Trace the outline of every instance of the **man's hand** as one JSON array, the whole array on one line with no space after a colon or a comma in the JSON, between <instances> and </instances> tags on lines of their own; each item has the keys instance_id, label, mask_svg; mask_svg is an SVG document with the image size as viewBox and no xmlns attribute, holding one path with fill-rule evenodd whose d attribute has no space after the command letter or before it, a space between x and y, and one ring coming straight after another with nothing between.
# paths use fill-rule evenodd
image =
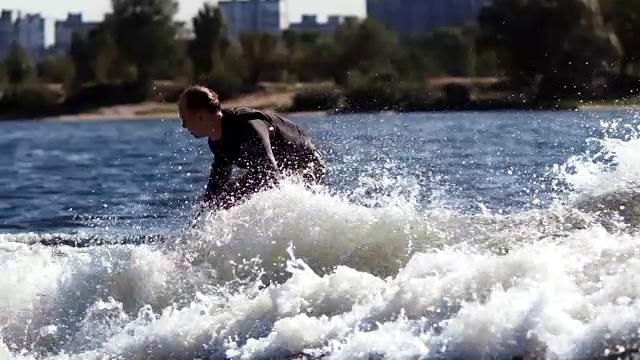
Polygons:
<instances>
[{"instance_id":1,"label":"man's hand","mask_svg":"<svg viewBox=\"0 0 640 360\"><path fill-rule=\"evenodd\" d=\"M269 172L249 171L242 177L234 181L230 181L218 187L213 191L207 191L203 198L208 207L215 209L228 209L236 205L240 202L247 199L252 195L260 191L273 187L278 181L278 177Z\"/></svg>"},{"instance_id":2,"label":"man's hand","mask_svg":"<svg viewBox=\"0 0 640 360\"><path fill-rule=\"evenodd\" d=\"M232 180L225 183L215 189L206 192L203 197L203 201L205 205L208 208L212 210L226 210L234 206L245 195L237 181Z\"/></svg>"}]
</instances>

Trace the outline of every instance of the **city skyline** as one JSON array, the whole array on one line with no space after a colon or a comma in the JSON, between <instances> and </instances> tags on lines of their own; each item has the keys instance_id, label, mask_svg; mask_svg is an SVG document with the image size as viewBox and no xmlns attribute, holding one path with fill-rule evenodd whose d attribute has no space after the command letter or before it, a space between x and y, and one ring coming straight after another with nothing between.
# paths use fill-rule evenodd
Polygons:
<instances>
[{"instance_id":1,"label":"city skyline","mask_svg":"<svg viewBox=\"0 0 640 360\"><path fill-rule=\"evenodd\" d=\"M44 2L40 0L22 0L18 3L14 3L10 6L0 6L8 10L14 10L26 13L40 13L45 20L45 42L47 46L52 45L54 40L54 21L66 19L68 13L82 13L84 21L99 21L103 19L105 13L111 11L111 0L93 0L85 2L80 2L76 0L59 0L55 2ZM320 2L316 0L288 0L289 20L293 22L300 21L302 14L316 14L321 22L330 14L364 16L366 12L365 0L324 0ZM179 0L179 11L176 19L189 22L206 1L215 4L219 1L187 0Z\"/></svg>"},{"instance_id":2,"label":"city skyline","mask_svg":"<svg viewBox=\"0 0 640 360\"><path fill-rule=\"evenodd\" d=\"M40 0L22 0L18 3L14 3L10 6L0 6L7 9L21 11L25 13L39 13L47 20L65 19L68 12L82 13L85 21L98 21L103 19L104 14L111 9L111 0L93 0L89 2L79 2L75 0L59 0L55 2L44 2ZM288 0L289 20L295 22L299 21L302 14L317 14L320 19L325 19L327 15L335 14L340 15L353 15L364 16L366 12L365 0L325 0L321 2L316 0ZM193 17L206 1L200 0L179 0L179 11L177 17L180 20L188 21ZM216 5L218 1L207 1Z\"/></svg>"}]
</instances>

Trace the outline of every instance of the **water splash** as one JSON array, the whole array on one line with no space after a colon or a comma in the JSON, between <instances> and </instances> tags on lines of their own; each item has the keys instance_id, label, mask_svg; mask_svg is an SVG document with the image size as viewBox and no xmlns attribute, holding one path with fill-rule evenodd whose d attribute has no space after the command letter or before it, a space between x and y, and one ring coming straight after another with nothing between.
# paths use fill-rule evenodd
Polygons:
<instances>
[{"instance_id":1,"label":"water splash","mask_svg":"<svg viewBox=\"0 0 640 360\"><path fill-rule=\"evenodd\" d=\"M568 192L557 191L561 201L547 208L512 214L493 213L487 209L475 215L458 212L442 188L430 189L431 206L418 207L426 184L382 168L361 179L361 187L348 194L332 193L322 188L310 190L292 182L260 194L240 206L201 217L191 229L159 236L157 242L126 243L119 234L108 234L110 244L96 234L4 234L0 240L0 292L0 357L21 359L181 358L243 359L266 358L455 358L508 357L527 354L545 358L596 358L616 345L627 346L637 343L640 324L640 269L637 226L618 209L633 207L638 201L630 195L640 177L638 128L625 128L626 135L595 141L593 150L556 168L549 175L566 184ZM603 208L618 212L619 217L602 217ZM606 132L620 134L613 125L606 125ZM84 248L70 246L93 240ZM620 201L606 202L612 196Z\"/></svg>"}]
</instances>

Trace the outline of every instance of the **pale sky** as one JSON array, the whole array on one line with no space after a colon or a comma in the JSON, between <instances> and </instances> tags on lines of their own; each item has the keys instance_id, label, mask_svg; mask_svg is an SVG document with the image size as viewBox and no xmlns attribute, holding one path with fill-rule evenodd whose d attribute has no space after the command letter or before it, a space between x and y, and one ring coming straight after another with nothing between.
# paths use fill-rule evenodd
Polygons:
<instances>
[{"instance_id":1,"label":"pale sky","mask_svg":"<svg viewBox=\"0 0 640 360\"><path fill-rule=\"evenodd\" d=\"M55 20L66 18L68 12L82 12L86 21L97 21L102 20L104 13L110 11L110 0L0 0L0 9L9 9L32 13L40 13L46 20L46 43L50 45L53 41L53 25ZM366 12L365 7L365 0L288 0L288 6L290 21L299 21L302 14L317 14L320 21L324 21L327 15L331 14L364 16ZM206 0L178 0L180 8L177 19L188 21L194 16ZM217 0L212 0L211 3L217 3Z\"/></svg>"}]
</instances>

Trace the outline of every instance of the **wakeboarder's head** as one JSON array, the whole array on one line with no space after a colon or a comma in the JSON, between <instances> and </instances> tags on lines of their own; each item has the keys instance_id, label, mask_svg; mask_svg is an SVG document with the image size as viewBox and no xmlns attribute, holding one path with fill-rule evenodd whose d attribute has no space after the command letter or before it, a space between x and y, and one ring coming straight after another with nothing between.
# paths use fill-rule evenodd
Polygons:
<instances>
[{"instance_id":1,"label":"wakeboarder's head","mask_svg":"<svg viewBox=\"0 0 640 360\"><path fill-rule=\"evenodd\" d=\"M218 96L215 92L203 86L197 85L193 85L183 91L179 98L178 102L179 114L182 121L182 127L188 129L195 138L199 138L208 137L213 140L218 140L221 135L221 121L222 117L221 106Z\"/></svg>"}]
</instances>

